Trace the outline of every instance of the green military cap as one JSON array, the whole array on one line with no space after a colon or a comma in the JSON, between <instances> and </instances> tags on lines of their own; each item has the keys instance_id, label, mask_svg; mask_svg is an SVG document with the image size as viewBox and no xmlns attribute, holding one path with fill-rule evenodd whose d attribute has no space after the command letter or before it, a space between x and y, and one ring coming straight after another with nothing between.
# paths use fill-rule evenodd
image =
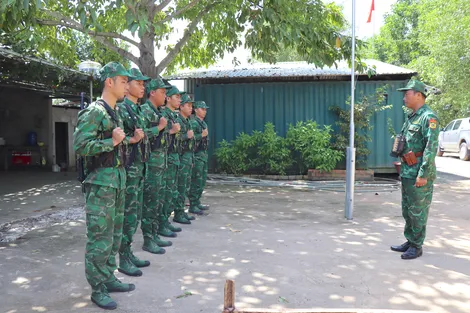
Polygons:
<instances>
[{"instance_id":1,"label":"green military cap","mask_svg":"<svg viewBox=\"0 0 470 313\"><path fill-rule=\"evenodd\" d=\"M209 109L209 108L204 101L196 101L193 106L195 109L200 108Z\"/></svg>"},{"instance_id":2,"label":"green military cap","mask_svg":"<svg viewBox=\"0 0 470 313\"><path fill-rule=\"evenodd\" d=\"M151 79L150 77L146 76L144 76L140 70L136 68L133 68L129 71L132 76L132 78L129 78L129 81L134 80L143 81L147 81Z\"/></svg>"},{"instance_id":3,"label":"green military cap","mask_svg":"<svg viewBox=\"0 0 470 313\"><path fill-rule=\"evenodd\" d=\"M156 79L152 79L147 83L146 87L146 91L147 95L151 91L153 90L165 88L165 89L169 89L173 86L165 84L161 78L154 78Z\"/></svg>"},{"instance_id":4,"label":"green military cap","mask_svg":"<svg viewBox=\"0 0 470 313\"><path fill-rule=\"evenodd\" d=\"M133 79L133 76L125 69L123 65L117 62L109 62L100 69L99 71L100 81L104 81L108 78L112 78L118 76L125 76L131 78L129 79Z\"/></svg>"},{"instance_id":5,"label":"green military cap","mask_svg":"<svg viewBox=\"0 0 470 313\"><path fill-rule=\"evenodd\" d=\"M179 95L183 95L187 93L184 91L179 91L179 90L176 86L172 85L170 89L168 89L166 94L168 97L179 94Z\"/></svg>"},{"instance_id":6,"label":"green military cap","mask_svg":"<svg viewBox=\"0 0 470 313\"><path fill-rule=\"evenodd\" d=\"M186 103L194 103L195 101L191 99L191 98L186 92L182 95L181 100L181 105L182 105Z\"/></svg>"},{"instance_id":7,"label":"green military cap","mask_svg":"<svg viewBox=\"0 0 470 313\"><path fill-rule=\"evenodd\" d=\"M426 85L420 81L415 79L413 79L409 81L406 87L397 89L399 91L404 91L413 90L417 92L421 92L424 96L427 96L427 90L428 92Z\"/></svg>"}]
</instances>

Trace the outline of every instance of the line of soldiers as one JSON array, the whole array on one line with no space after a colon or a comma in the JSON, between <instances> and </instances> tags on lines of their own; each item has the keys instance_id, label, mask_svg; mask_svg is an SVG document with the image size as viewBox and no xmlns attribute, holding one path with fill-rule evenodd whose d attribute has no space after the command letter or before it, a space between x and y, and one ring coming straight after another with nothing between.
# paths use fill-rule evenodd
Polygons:
<instances>
[{"instance_id":1,"label":"line of soldiers","mask_svg":"<svg viewBox=\"0 0 470 313\"><path fill-rule=\"evenodd\" d=\"M189 213L200 215L209 208L200 202L207 175L208 128L204 120L208 108L203 101L194 101L184 92L179 91L176 87L165 84L161 78L151 79L134 68L128 71L118 62L110 62L100 69L100 78L103 84L102 97L79 113L78 121L74 136L74 149L84 162L84 181L86 204L87 241L85 256L85 271L87 280L92 288L91 301L103 309L116 309L118 304L110 297L109 292L128 292L135 289L135 285L123 283L114 276L115 269L129 276L142 276L140 268L150 266L149 261L139 259L132 251L133 239L140 220L144 241L142 249L153 254L165 254L165 248L173 243L160 237L174 238L182 229L170 223L170 217L174 212L173 223L189 224L196 218L185 211L186 196L190 201ZM146 94L147 100L143 105L138 103ZM119 267L115 258L119 252Z\"/></svg>"}]
</instances>

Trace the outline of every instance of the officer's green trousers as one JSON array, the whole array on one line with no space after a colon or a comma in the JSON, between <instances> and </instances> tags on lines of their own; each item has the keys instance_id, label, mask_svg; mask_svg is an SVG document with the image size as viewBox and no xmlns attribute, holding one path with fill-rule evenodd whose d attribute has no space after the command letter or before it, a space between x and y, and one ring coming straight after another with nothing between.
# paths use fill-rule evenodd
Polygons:
<instances>
[{"instance_id":1,"label":"officer's green trousers","mask_svg":"<svg viewBox=\"0 0 470 313\"><path fill-rule=\"evenodd\" d=\"M433 193L433 181L428 181L426 185L418 188L414 186L416 179L402 178L402 214L405 220L404 236L412 245L418 248L421 248L426 235L426 227L430 205L431 205Z\"/></svg>"}]
</instances>

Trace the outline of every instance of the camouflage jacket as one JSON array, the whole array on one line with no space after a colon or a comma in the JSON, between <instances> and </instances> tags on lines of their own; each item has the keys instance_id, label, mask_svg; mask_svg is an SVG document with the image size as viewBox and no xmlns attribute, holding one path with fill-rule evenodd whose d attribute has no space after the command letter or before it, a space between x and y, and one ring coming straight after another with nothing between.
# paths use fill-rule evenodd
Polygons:
<instances>
[{"instance_id":1,"label":"camouflage jacket","mask_svg":"<svg viewBox=\"0 0 470 313\"><path fill-rule=\"evenodd\" d=\"M404 147L403 154L413 151L415 153L422 152L423 156L418 157L418 163L412 166L408 166L406 162L402 162L401 169L401 177L414 179L418 177L424 178L430 180L434 180L436 177L436 173L435 158L437 153L439 129L439 122L437 117L431 109L426 104L417 111L409 115L402 128L401 133L405 136L406 140Z\"/></svg>"},{"instance_id":2,"label":"camouflage jacket","mask_svg":"<svg viewBox=\"0 0 470 313\"><path fill-rule=\"evenodd\" d=\"M172 135L169 135L168 152L169 153L178 153L181 149L180 137L181 131L177 133ZM178 117L178 113L166 107L161 110L162 114L168 121L168 123L166 129L169 132L173 126L174 123L178 123L177 121Z\"/></svg>"},{"instance_id":3,"label":"camouflage jacket","mask_svg":"<svg viewBox=\"0 0 470 313\"><path fill-rule=\"evenodd\" d=\"M134 131L136 128L145 129L146 127L146 122L142 114L142 110L141 106L134 103L130 99L125 98L123 102L122 102L117 105L119 109L118 113L123 123L124 127L123 129L126 135L127 140L131 141L130 140L134 135ZM139 143L135 144L129 144L127 147L127 158L133 158L135 162L144 162L148 159L150 152L150 145L147 135ZM131 156L134 152L135 150L135 155ZM128 113L130 109L131 113Z\"/></svg>"},{"instance_id":4,"label":"camouflage jacket","mask_svg":"<svg viewBox=\"0 0 470 313\"><path fill-rule=\"evenodd\" d=\"M142 116L144 120L145 127L143 128L146 135L148 139L150 144L151 152L149 160L149 164L155 165L161 167L165 167L166 165L167 143L168 145L167 134L166 128L159 132L158 126L160 119L162 116L161 111L153 106L151 102L147 101L146 103L141 106Z\"/></svg>"},{"instance_id":5,"label":"camouflage jacket","mask_svg":"<svg viewBox=\"0 0 470 313\"><path fill-rule=\"evenodd\" d=\"M194 144L195 140L194 137L190 139L188 138L187 133L190 130L192 130L192 128L189 117L187 118L184 117L180 114L178 114L177 123L181 124L180 139L181 149L181 153L190 152L192 153L194 150Z\"/></svg>"},{"instance_id":6,"label":"camouflage jacket","mask_svg":"<svg viewBox=\"0 0 470 313\"><path fill-rule=\"evenodd\" d=\"M208 128L208 127L205 121L200 119L196 115L192 116L190 120L192 129L194 130L194 134L196 149L200 151L206 151L208 147L208 140L209 140L208 136L203 138L202 135L203 130ZM205 147L202 147L202 144L204 140L205 142Z\"/></svg>"},{"instance_id":7,"label":"camouflage jacket","mask_svg":"<svg viewBox=\"0 0 470 313\"><path fill-rule=\"evenodd\" d=\"M117 127L124 127L117 113L118 109L117 107L113 110L108 106L112 113L113 111L114 118L108 113L104 105L104 101L99 100L85 109L79 112L77 125L74 134L74 149L77 155L85 157L85 169L86 178L84 183L88 183L121 189L125 188L126 184L126 172L123 166L125 159L125 146L129 143L126 137L121 144L114 147L112 139L112 131ZM105 154L114 151L113 167L92 167L93 162Z\"/></svg>"}]
</instances>

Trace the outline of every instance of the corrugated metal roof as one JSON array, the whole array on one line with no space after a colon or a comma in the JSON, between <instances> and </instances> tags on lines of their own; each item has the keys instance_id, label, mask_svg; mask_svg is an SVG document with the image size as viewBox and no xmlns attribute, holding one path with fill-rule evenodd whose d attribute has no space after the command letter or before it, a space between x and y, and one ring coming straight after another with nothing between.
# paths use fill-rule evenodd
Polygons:
<instances>
[{"instance_id":1,"label":"corrugated metal roof","mask_svg":"<svg viewBox=\"0 0 470 313\"><path fill-rule=\"evenodd\" d=\"M313 64L309 64L305 62L286 62L274 64L270 64L262 63L245 66L241 66L237 68L229 67L213 67L205 69L198 69L190 71L182 72L164 78L170 80L189 79L230 78L261 77L301 77L318 76L322 77L341 76L346 76L351 75L351 70L346 61L340 61L337 67L330 67L318 68ZM377 75L401 75L405 74L412 75L417 72L376 60L365 60L364 62L370 67L375 66Z\"/></svg>"}]
</instances>

